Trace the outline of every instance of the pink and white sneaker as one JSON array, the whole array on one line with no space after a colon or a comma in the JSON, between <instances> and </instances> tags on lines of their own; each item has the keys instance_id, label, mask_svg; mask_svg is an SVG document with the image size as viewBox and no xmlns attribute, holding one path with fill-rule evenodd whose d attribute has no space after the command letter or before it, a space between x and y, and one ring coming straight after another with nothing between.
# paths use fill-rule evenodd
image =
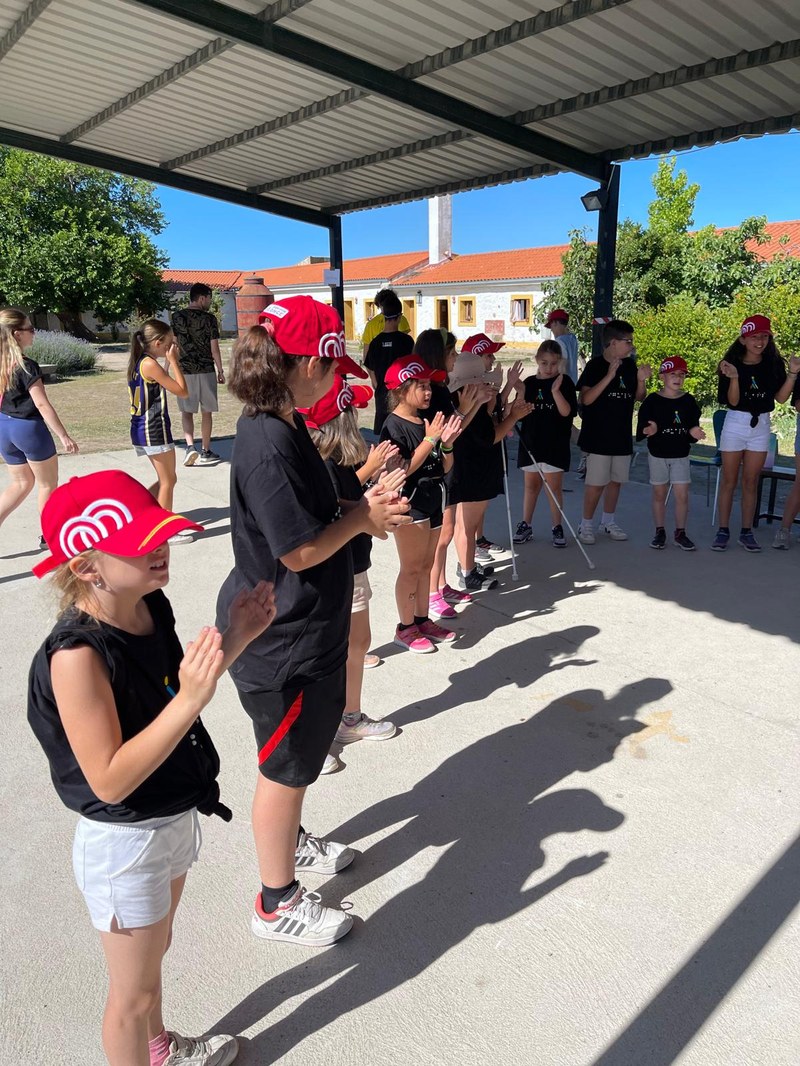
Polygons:
<instances>
[{"instance_id":1,"label":"pink and white sneaker","mask_svg":"<svg viewBox=\"0 0 800 1066\"><path fill-rule=\"evenodd\" d=\"M447 643L454 641L457 637L457 633L446 628L429 619L419 624L418 630L423 636L432 640Z\"/></svg>"},{"instance_id":2,"label":"pink and white sneaker","mask_svg":"<svg viewBox=\"0 0 800 1066\"><path fill-rule=\"evenodd\" d=\"M441 595L446 602L450 604L466 604L472 602L472 596L467 592L452 588L449 584L445 584L440 591Z\"/></svg>"},{"instance_id":3,"label":"pink and white sneaker","mask_svg":"<svg viewBox=\"0 0 800 1066\"><path fill-rule=\"evenodd\" d=\"M405 628L395 630L394 643L404 649L415 653L422 654L434 652L436 649L432 641L422 634L420 630L417 626L410 626Z\"/></svg>"},{"instance_id":4,"label":"pink and white sneaker","mask_svg":"<svg viewBox=\"0 0 800 1066\"><path fill-rule=\"evenodd\" d=\"M434 615L439 618L445 618L449 619L458 617L457 613L451 605L447 603L440 591L439 592L429 597L429 613Z\"/></svg>"}]
</instances>

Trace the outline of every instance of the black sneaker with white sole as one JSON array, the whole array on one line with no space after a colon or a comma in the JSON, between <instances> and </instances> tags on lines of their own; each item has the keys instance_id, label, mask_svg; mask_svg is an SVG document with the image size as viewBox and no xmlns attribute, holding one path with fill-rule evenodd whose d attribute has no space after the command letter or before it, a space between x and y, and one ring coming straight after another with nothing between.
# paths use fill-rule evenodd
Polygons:
<instances>
[{"instance_id":1,"label":"black sneaker with white sole","mask_svg":"<svg viewBox=\"0 0 800 1066\"><path fill-rule=\"evenodd\" d=\"M560 524L552 527L552 542L554 547L558 548L562 548L566 547L566 539L564 533L563 528Z\"/></svg>"},{"instance_id":2,"label":"black sneaker with white sole","mask_svg":"<svg viewBox=\"0 0 800 1066\"><path fill-rule=\"evenodd\" d=\"M687 535L684 529L675 529L674 542L682 551L696 551L696 546Z\"/></svg>"},{"instance_id":3,"label":"black sneaker with white sole","mask_svg":"<svg viewBox=\"0 0 800 1066\"><path fill-rule=\"evenodd\" d=\"M459 572L457 580L460 589L470 592L490 590L496 588L498 584L497 580L492 577L483 575L479 572L480 568L476 565L474 569L466 574Z\"/></svg>"},{"instance_id":4,"label":"black sneaker with white sole","mask_svg":"<svg viewBox=\"0 0 800 1066\"><path fill-rule=\"evenodd\" d=\"M666 545L666 533L664 527L657 527L653 538L650 543L650 548L658 550L663 550ZM677 533L676 535L676 541L677 539Z\"/></svg>"}]
</instances>

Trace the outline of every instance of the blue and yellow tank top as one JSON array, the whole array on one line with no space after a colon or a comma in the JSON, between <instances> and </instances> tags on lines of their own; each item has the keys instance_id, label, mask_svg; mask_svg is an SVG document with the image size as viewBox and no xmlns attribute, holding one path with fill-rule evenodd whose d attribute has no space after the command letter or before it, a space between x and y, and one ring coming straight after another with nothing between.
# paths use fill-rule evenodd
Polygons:
<instances>
[{"instance_id":1,"label":"blue and yellow tank top","mask_svg":"<svg viewBox=\"0 0 800 1066\"><path fill-rule=\"evenodd\" d=\"M137 362L134 374L128 383L131 419L131 441L134 446L153 446L173 443L167 404L166 390L156 382L146 378L141 374L141 359Z\"/></svg>"}]
</instances>

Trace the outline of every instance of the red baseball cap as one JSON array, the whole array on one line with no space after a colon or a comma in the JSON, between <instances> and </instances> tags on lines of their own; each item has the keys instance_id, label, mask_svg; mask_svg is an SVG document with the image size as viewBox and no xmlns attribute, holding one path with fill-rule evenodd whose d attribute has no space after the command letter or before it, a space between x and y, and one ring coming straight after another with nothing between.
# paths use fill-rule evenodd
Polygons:
<instances>
[{"instance_id":1,"label":"red baseball cap","mask_svg":"<svg viewBox=\"0 0 800 1066\"><path fill-rule=\"evenodd\" d=\"M370 386L352 385L338 373L336 373L333 386L326 395L310 408L297 410L303 417L308 427L312 429L318 429L323 425L333 420L350 407L365 408L373 396L373 390Z\"/></svg>"},{"instance_id":2,"label":"red baseball cap","mask_svg":"<svg viewBox=\"0 0 800 1066\"><path fill-rule=\"evenodd\" d=\"M660 365L658 373L661 374L673 372L688 373L688 367L684 359L679 356L665 358Z\"/></svg>"},{"instance_id":3,"label":"red baseball cap","mask_svg":"<svg viewBox=\"0 0 800 1066\"><path fill-rule=\"evenodd\" d=\"M172 536L185 530L202 531L202 527L183 516L164 509L141 483L122 471L110 470L72 478L52 493L41 515L43 535L52 554L31 568L33 573L39 578L81 553L93 549L109 554L127 557L140 557L152 552Z\"/></svg>"},{"instance_id":4,"label":"red baseball cap","mask_svg":"<svg viewBox=\"0 0 800 1066\"><path fill-rule=\"evenodd\" d=\"M764 316L756 314L745 319L741 326L740 333L741 336L749 335L757 333L772 333L770 319Z\"/></svg>"},{"instance_id":5,"label":"red baseball cap","mask_svg":"<svg viewBox=\"0 0 800 1066\"><path fill-rule=\"evenodd\" d=\"M396 360L391 364L386 373L384 383L388 390L393 390L398 388L407 381L411 380L428 381L439 383L445 382L447 375L445 371L433 370L417 355L412 355Z\"/></svg>"},{"instance_id":6,"label":"red baseball cap","mask_svg":"<svg viewBox=\"0 0 800 1066\"><path fill-rule=\"evenodd\" d=\"M345 338L340 316L334 308L305 295L297 295L273 302L259 315L259 324L269 332L284 353L291 356L332 358L337 360L339 372L367 379L368 373L347 355Z\"/></svg>"},{"instance_id":7,"label":"red baseball cap","mask_svg":"<svg viewBox=\"0 0 800 1066\"><path fill-rule=\"evenodd\" d=\"M494 354L505 346L504 342L493 342L484 332L471 336L464 341L461 348L462 352L474 353L479 355Z\"/></svg>"},{"instance_id":8,"label":"red baseball cap","mask_svg":"<svg viewBox=\"0 0 800 1066\"><path fill-rule=\"evenodd\" d=\"M549 327L552 322L557 321L567 323L569 320L569 315L567 311L563 309L558 308L550 311L547 316L545 323L545 328Z\"/></svg>"}]
</instances>

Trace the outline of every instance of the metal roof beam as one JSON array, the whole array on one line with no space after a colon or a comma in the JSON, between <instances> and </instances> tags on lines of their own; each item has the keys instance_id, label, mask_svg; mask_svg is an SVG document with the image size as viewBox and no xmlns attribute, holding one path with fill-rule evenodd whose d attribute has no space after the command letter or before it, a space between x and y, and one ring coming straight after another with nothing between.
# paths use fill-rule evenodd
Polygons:
<instances>
[{"instance_id":1,"label":"metal roof beam","mask_svg":"<svg viewBox=\"0 0 800 1066\"><path fill-rule=\"evenodd\" d=\"M559 7L539 12L536 16L513 23L434 54L400 68L396 73L410 79L422 77L462 62L554 29L568 25L583 18L596 15L628 3L631 0L572 0Z\"/></svg>"},{"instance_id":2,"label":"metal roof beam","mask_svg":"<svg viewBox=\"0 0 800 1066\"><path fill-rule=\"evenodd\" d=\"M550 137L529 130L446 94L422 85L322 43L287 30L279 25L270 25L215 0L196 0L190 7L178 0L132 0L141 6L209 30L258 50L275 54L294 62L447 122L599 180L607 176L606 165L596 156Z\"/></svg>"},{"instance_id":3,"label":"metal roof beam","mask_svg":"<svg viewBox=\"0 0 800 1066\"><path fill-rule=\"evenodd\" d=\"M248 192L257 194L311 181L371 165L399 158L464 140L473 137L461 130L455 130L356 158L321 167L285 178L249 187Z\"/></svg>"},{"instance_id":4,"label":"metal roof beam","mask_svg":"<svg viewBox=\"0 0 800 1066\"><path fill-rule=\"evenodd\" d=\"M255 195L244 190L189 175L170 172L154 165L78 145L70 144L0 126L0 144L23 149L138 178L253 209L330 229L332 213L326 210L319 211L272 198Z\"/></svg>"},{"instance_id":5,"label":"metal roof beam","mask_svg":"<svg viewBox=\"0 0 800 1066\"><path fill-rule=\"evenodd\" d=\"M89 132L115 117L172 82L196 69L205 63L234 47L234 42L222 37L218 37L193 53L185 57L60 137L62 142L69 143L80 139ZM311 0L277 0L254 17L269 23L276 21L307 4ZM47 4L53 0L46 0Z\"/></svg>"},{"instance_id":6,"label":"metal roof beam","mask_svg":"<svg viewBox=\"0 0 800 1066\"><path fill-rule=\"evenodd\" d=\"M0 61L11 50L31 27L42 12L51 4L53 0L33 0L0 40Z\"/></svg>"},{"instance_id":7,"label":"metal roof beam","mask_svg":"<svg viewBox=\"0 0 800 1066\"><path fill-rule=\"evenodd\" d=\"M195 160L238 145L336 109L367 95L360 90L348 89L270 120L164 162L160 164L165 170L172 170L183 166Z\"/></svg>"},{"instance_id":8,"label":"metal roof beam","mask_svg":"<svg viewBox=\"0 0 800 1066\"><path fill-rule=\"evenodd\" d=\"M571 0L561 6L486 34L404 66L394 72L401 77L412 80L519 41L626 4L631 0ZM335 94L305 107L211 143L162 163L167 169L178 168L196 160L265 135L271 132L312 118L369 95L362 90L350 89L348 99L343 99L343 93Z\"/></svg>"},{"instance_id":9,"label":"metal roof beam","mask_svg":"<svg viewBox=\"0 0 800 1066\"><path fill-rule=\"evenodd\" d=\"M450 193L515 182L550 175L558 172L557 168L547 164L537 164L529 167L517 168L469 179L441 183L402 192L395 195L379 196L332 206L326 209L335 215L415 200L425 199Z\"/></svg>"},{"instance_id":10,"label":"metal roof beam","mask_svg":"<svg viewBox=\"0 0 800 1066\"><path fill-rule=\"evenodd\" d=\"M555 101L518 112L510 117L511 121L525 125L548 120L594 107L701 81L725 75L753 69L800 57L800 39L796 39L749 51L744 51L721 58L678 68Z\"/></svg>"},{"instance_id":11,"label":"metal roof beam","mask_svg":"<svg viewBox=\"0 0 800 1066\"><path fill-rule=\"evenodd\" d=\"M777 134L800 128L800 111L784 116L766 118L738 124L676 135L661 139L612 149L603 153L603 157L610 162L645 157L654 154L683 151L695 147L704 147L713 144L735 140L744 137L759 137L769 134ZM327 210L338 211L338 207Z\"/></svg>"}]
</instances>

